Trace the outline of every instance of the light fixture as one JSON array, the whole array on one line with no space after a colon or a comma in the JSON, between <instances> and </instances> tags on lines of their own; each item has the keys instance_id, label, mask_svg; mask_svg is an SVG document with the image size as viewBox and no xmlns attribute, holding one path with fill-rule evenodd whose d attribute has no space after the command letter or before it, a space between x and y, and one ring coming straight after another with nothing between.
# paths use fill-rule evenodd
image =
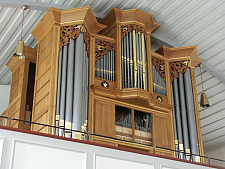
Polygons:
<instances>
[{"instance_id":1,"label":"light fixture","mask_svg":"<svg viewBox=\"0 0 225 169\"><path fill-rule=\"evenodd\" d=\"M202 64L199 64L201 77L202 89L202 93L200 99L200 107L204 107L203 108L211 106L209 104L209 103L206 93L204 92L203 85L202 74L201 67L202 69Z\"/></svg>"},{"instance_id":2,"label":"light fixture","mask_svg":"<svg viewBox=\"0 0 225 169\"><path fill-rule=\"evenodd\" d=\"M21 35L21 40L18 41L15 52L14 52L13 56L19 58L20 59L24 59L25 58L24 49L24 41L22 41L22 37L23 27L24 16L24 12L27 8L27 6L22 6L23 12L22 26Z\"/></svg>"}]
</instances>

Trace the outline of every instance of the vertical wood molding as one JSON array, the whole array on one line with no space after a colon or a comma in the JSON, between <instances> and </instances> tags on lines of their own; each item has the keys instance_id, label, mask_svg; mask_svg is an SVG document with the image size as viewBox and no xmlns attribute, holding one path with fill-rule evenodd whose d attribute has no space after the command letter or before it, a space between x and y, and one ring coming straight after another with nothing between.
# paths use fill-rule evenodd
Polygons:
<instances>
[{"instance_id":1,"label":"vertical wood molding","mask_svg":"<svg viewBox=\"0 0 225 169\"><path fill-rule=\"evenodd\" d=\"M55 116L56 110L57 92L57 85L58 73L58 69L59 51L60 33L60 26L58 25L54 25L53 28L53 36L56 38L53 38L52 55L53 56L51 60L50 60L52 67L52 76L51 85L52 87L50 93L51 93L50 104L50 109L49 113L51 114L49 118L50 122L54 127L55 123ZM47 132L54 134L54 129L49 129L49 131Z\"/></svg>"},{"instance_id":2,"label":"vertical wood molding","mask_svg":"<svg viewBox=\"0 0 225 169\"><path fill-rule=\"evenodd\" d=\"M200 155L203 156L204 156L204 151L202 137L201 127L200 120L199 107L198 103L197 90L196 84L195 73L195 68L193 67L190 68L191 72L192 86L192 87L194 99L195 115L196 120L196 124L198 136L198 140ZM204 163L205 161L205 159L203 158L201 158L201 162Z\"/></svg>"}]
</instances>

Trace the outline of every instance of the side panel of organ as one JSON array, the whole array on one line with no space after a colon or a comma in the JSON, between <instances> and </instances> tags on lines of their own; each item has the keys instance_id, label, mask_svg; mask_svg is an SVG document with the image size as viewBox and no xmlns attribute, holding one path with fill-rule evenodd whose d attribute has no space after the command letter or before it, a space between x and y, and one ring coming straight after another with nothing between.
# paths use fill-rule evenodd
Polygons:
<instances>
[{"instance_id":1,"label":"side panel of organ","mask_svg":"<svg viewBox=\"0 0 225 169\"><path fill-rule=\"evenodd\" d=\"M89 137L90 141L123 147L131 148L149 152L153 152L152 146L181 150L180 154L167 151L159 148L154 151L160 154L199 161L196 157L184 154L189 152L199 155L203 155L203 150L197 102L194 69L202 60L197 57L197 46L174 48L161 47L153 53L151 49L150 34L161 25L154 23L151 15L137 9L125 10L113 9L98 23L90 7L83 7L74 9L60 10L51 7L32 33L38 42L37 64L34 91L32 121L59 127L56 129L32 125L31 130L79 139L83 138L79 132L71 132L71 129L81 131L88 123L88 132L94 134Z\"/></svg>"}]
</instances>

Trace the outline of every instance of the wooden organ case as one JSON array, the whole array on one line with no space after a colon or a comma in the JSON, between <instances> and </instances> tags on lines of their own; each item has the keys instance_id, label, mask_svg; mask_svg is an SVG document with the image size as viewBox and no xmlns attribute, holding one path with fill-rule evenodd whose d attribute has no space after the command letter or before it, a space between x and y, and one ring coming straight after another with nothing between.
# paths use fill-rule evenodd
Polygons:
<instances>
[{"instance_id":1,"label":"wooden organ case","mask_svg":"<svg viewBox=\"0 0 225 169\"><path fill-rule=\"evenodd\" d=\"M153 153L153 146L162 147L166 149L155 148L155 153L170 156L177 156L177 153L165 149L181 150L182 152L203 155L203 150L195 78L195 67L204 60L197 58L197 46L174 48L161 47L153 53L151 49L151 33L161 26L154 22L151 15L136 9L125 10L113 9L98 23L90 7L82 7L73 9L63 10L50 8L32 33L38 42L32 118L33 122L41 123L64 128L65 130L49 128L45 126L32 125L30 130L81 139L80 133L71 133L70 129L82 131L84 127L88 122L88 132L94 134L89 136L90 141L140 150ZM194 157L194 161L199 161L198 157ZM185 154L181 153L182 159ZM186 158L191 158L188 154Z\"/></svg>"}]
</instances>

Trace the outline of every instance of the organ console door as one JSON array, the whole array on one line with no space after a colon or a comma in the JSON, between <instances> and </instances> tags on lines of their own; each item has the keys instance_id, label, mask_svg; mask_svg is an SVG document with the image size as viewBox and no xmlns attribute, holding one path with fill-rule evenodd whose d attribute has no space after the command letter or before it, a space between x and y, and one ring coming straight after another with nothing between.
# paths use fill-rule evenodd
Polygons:
<instances>
[{"instance_id":1,"label":"organ console door","mask_svg":"<svg viewBox=\"0 0 225 169\"><path fill-rule=\"evenodd\" d=\"M198 108L194 69L202 60L197 57L197 46L174 48L160 47L156 52L151 51L151 33L161 26L154 22L152 15L136 9L122 10L114 8L98 23L90 7L82 7L73 9L62 10L50 8L43 18L32 32L38 43L32 117L33 122L56 126L58 129L32 124L31 130L63 136L71 138L82 139L80 132L71 132L71 130L83 131L87 126L87 132L94 134L89 136L90 141L128 148L170 156L174 156L199 161L198 155L203 155L203 149ZM181 153L170 152L166 149L180 150ZM197 155L197 157L190 157L189 152Z\"/></svg>"}]
</instances>

